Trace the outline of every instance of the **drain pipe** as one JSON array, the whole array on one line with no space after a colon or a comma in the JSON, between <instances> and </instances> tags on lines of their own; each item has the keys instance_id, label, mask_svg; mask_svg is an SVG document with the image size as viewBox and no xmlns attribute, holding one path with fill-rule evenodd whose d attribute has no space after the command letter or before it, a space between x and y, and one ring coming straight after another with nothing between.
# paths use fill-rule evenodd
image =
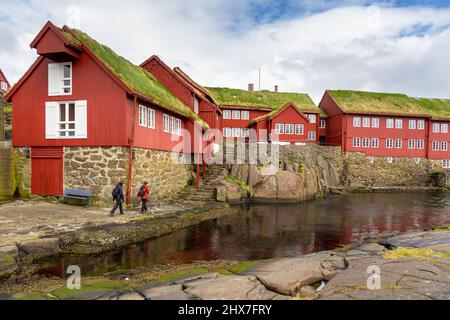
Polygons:
<instances>
[{"instance_id":1,"label":"drain pipe","mask_svg":"<svg viewBox=\"0 0 450 320\"><path fill-rule=\"evenodd\" d=\"M129 167L127 184L126 197L126 204L129 205L131 204L131 198L132 178L133 162L134 154L134 150L135 122L135 117L137 106L137 97L135 94L134 98L131 121L131 133L130 150Z\"/></svg>"}]
</instances>

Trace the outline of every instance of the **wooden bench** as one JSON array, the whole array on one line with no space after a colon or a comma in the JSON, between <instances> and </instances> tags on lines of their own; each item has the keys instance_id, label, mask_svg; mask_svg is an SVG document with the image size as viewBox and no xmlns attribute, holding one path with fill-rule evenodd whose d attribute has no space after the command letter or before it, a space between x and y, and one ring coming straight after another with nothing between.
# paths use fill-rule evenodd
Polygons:
<instances>
[{"instance_id":1,"label":"wooden bench","mask_svg":"<svg viewBox=\"0 0 450 320\"><path fill-rule=\"evenodd\" d=\"M64 194L64 203L68 204L77 205L82 205L86 206L90 204L92 196L92 192L90 191L83 190L77 189L65 189Z\"/></svg>"}]
</instances>

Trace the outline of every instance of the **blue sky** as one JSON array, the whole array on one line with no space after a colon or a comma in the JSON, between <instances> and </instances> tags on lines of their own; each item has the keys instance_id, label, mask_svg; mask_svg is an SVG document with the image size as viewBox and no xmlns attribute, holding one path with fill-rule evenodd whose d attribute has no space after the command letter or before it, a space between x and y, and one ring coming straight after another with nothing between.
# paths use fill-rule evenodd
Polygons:
<instances>
[{"instance_id":1,"label":"blue sky","mask_svg":"<svg viewBox=\"0 0 450 320\"><path fill-rule=\"evenodd\" d=\"M416 0L379 1L271 0L133 0L133 6L111 5L111 0L54 0L0 0L0 66L12 83L16 82L36 58L36 53L28 46L48 19L61 26L67 24L80 28L138 65L152 54L157 54L171 66L180 66L196 80L204 85L246 88L249 82L257 83L258 68L262 70L262 89L271 89L278 84L283 91L308 92L318 103L325 89L345 89L402 92L415 96L436 97L450 97L450 58L450 1Z\"/></svg>"}]
</instances>

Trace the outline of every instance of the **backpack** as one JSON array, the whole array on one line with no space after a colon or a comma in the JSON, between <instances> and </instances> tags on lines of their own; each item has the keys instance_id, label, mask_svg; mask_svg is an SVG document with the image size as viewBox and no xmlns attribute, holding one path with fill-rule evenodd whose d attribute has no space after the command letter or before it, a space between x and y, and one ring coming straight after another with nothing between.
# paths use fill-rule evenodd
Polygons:
<instances>
[{"instance_id":1,"label":"backpack","mask_svg":"<svg viewBox=\"0 0 450 320\"><path fill-rule=\"evenodd\" d=\"M146 187L142 186L139 191L138 193L138 197L142 198L144 197L146 193L145 190L145 188Z\"/></svg>"},{"instance_id":2,"label":"backpack","mask_svg":"<svg viewBox=\"0 0 450 320\"><path fill-rule=\"evenodd\" d=\"M113 198L117 198L119 196L119 192L118 187L117 185L113 190L112 192L112 196Z\"/></svg>"}]
</instances>

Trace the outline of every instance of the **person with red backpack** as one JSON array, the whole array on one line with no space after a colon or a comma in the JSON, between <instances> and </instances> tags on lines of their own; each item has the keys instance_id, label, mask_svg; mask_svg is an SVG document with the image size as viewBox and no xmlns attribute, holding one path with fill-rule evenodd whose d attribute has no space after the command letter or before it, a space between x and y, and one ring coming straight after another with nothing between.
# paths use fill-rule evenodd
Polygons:
<instances>
[{"instance_id":1,"label":"person with red backpack","mask_svg":"<svg viewBox=\"0 0 450 320\"><path fill-rule=\"evenodd\" d=\"M142 186L141 186L137 195L137 198L142 202L141 213L147 213L148 210L147 205L148 200L150 196L150 190L148 186L148 182L144 181Z\"/></svg>"}]
</instances>

